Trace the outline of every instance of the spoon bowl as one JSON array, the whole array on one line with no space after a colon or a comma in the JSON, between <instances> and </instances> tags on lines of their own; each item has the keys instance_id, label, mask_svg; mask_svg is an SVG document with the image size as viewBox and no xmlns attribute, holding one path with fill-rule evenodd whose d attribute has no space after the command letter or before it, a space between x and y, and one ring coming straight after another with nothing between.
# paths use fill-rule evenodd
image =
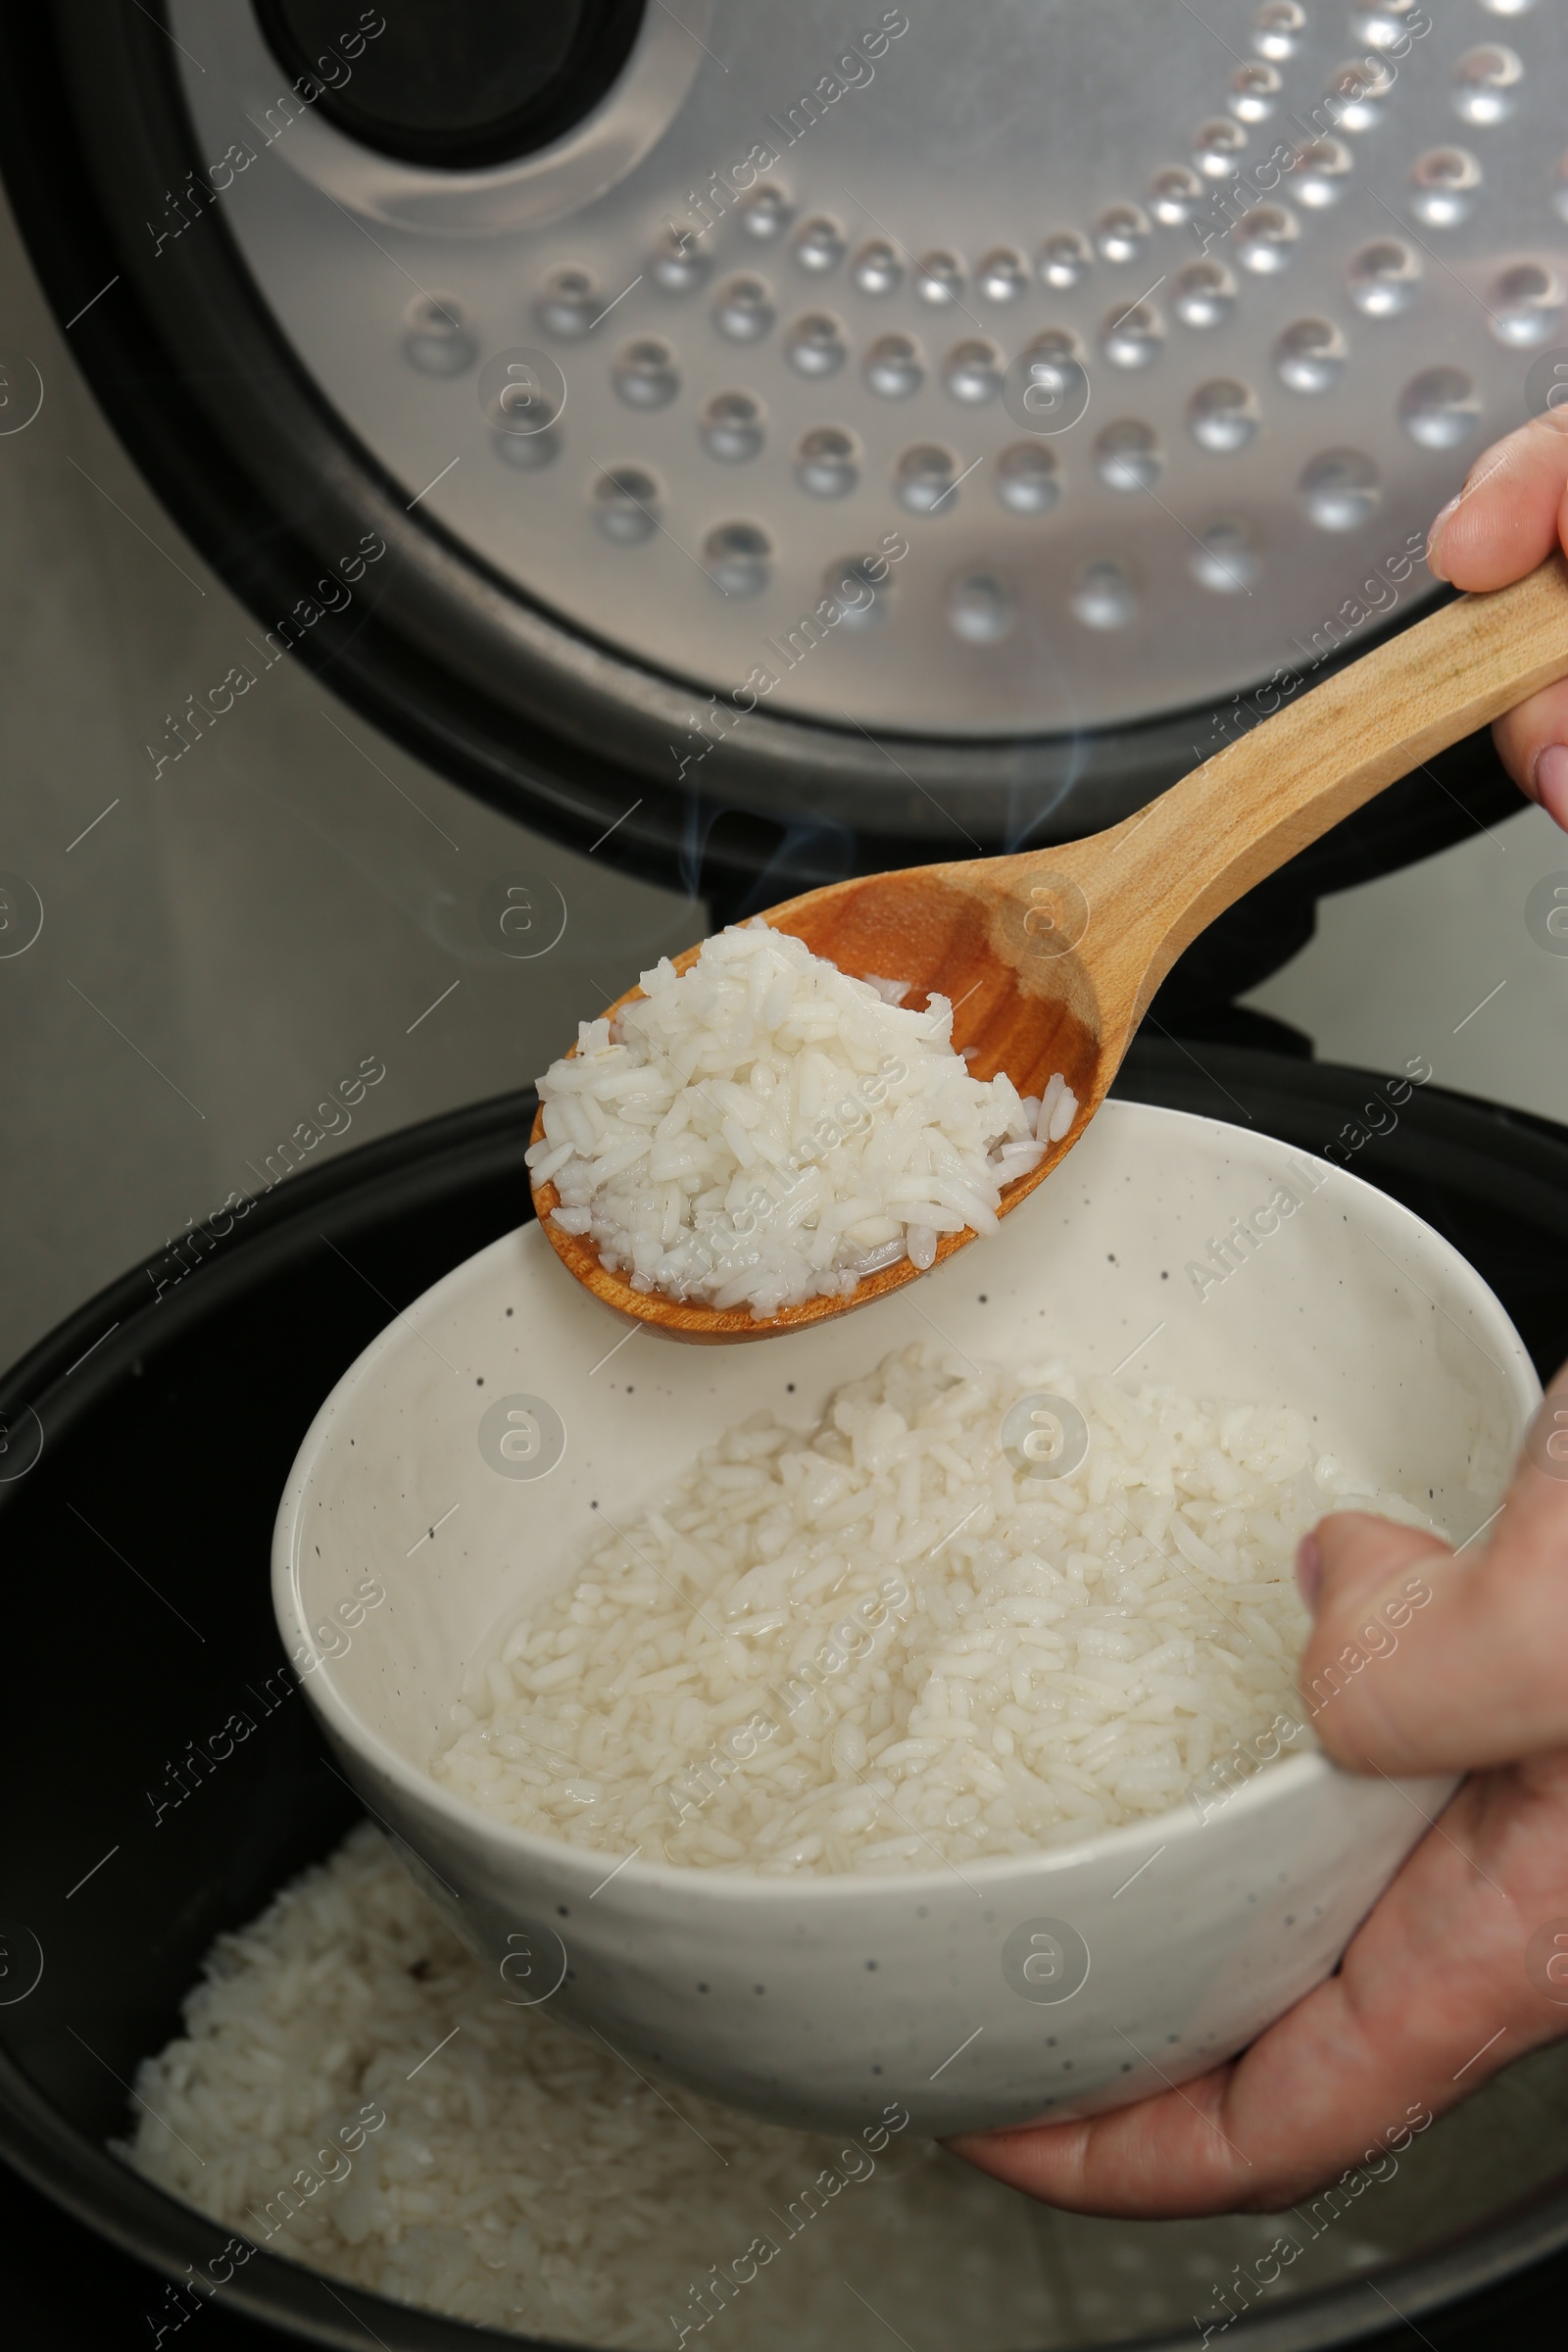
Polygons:
<instances>
[{"instance_id":1,"label":"spoon bowl","mask_svg":"<svg viewBox=\"0 0 1568 2352\"><path fill-rule=\"evenodd\" d=\"M1521 582L1488 595L1462 597L1337 673L1221 751L1136 815L1091 838L1042 851L923 866L833 884L781 904L762 918L851 975L887 974L906 982L911 1005L938 993L954 1004L953 1044L980 1080L1004 1070L1021 1096L1037 1095L1058 1070L1079 1102L1071 1126L1035 1169L1003 1190L999 1213L1006 1216L1061 1162L1097 1113L1154 993L1182 952L1232 903L1394 781L1568 671L1568 568L1556 555ZM817 1297L765 1318L634 1289L625 1274L603 1266L590 1237L565 1234L551 1217L560 1196L550 1181L532 1188L542 1229L568 1271L617 1313L684 1340L720 1343L777 1335L861 1307L920 1274L908 1257L862 1278L849 1298ZM978 1238L969 1230L938 1240L937 1264ZM610 1008L611 1018L643 993L633 988ZM683 973L701 953L695 946L673 961Z\"/></svg>"}]
</instances>

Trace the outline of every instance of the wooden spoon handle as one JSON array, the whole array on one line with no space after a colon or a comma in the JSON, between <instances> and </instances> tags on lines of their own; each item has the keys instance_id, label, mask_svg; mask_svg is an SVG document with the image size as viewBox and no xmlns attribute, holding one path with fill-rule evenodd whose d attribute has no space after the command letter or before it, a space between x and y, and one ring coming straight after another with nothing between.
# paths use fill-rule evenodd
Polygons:
<instances>
[{"instance_id":1,"label":"wooden spoon handle","mask_svg":"<svg viewBox=\"0 0 1568 2352\"><path fill-rule=\"evenodd\" d=\"M1493 593L1461 597L1356 661L1219 753L1165 793L1151 808L1087 844L1092 870L1072 869L1092 906L1099 895L1127 920L1128 970L1149 951L1135 1018L1178 956L1225 907L1391 783L1568 672L1568 567L1556 554L1524 580Z\"/></svg>"}]
</instances>

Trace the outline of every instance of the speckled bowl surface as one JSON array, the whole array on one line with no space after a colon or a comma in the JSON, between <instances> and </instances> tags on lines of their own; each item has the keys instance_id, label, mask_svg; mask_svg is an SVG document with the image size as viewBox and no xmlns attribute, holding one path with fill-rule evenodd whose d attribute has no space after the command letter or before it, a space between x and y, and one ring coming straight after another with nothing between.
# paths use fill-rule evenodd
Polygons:
<instances>
[{"instance_id":1,"label":"speckled bowl surface","mask_svg":"<svg viewBox=\"0 0 1568 2352\"><path fill-rule=\"evenodd\" d=\"M333 1389L302 1445L275 1523L274 1600L283 1638L325 1731L368 1808L397 1834L410 1866L518 2006L543 2002L623 2053L765 2116L822 2130L858 2129L895 2104L932 2135L1097 2110L1184 2079L1230 2055L1331 1971L1354 1928L1450 1792L1451 1782L1352 1778L1315 1752L1283 1757L1225 1796L1041 1853L889 1875L779 1880L614 1860L490 1823L427 1777L466 1665L495 1630L566 1577L594 1504L618 1522L721 1431L764 1405L805 1427L836 1387L917 1336L1003 1362L1061 1350L1086 1372L1167 1382L1201 1396L1299 1406L1379 1487L1420 1498L1458 1541L1494 1512L1540 1390L1521 1341L1492 1291L1438 1233L1352 1175L1262 1136L1182 1112L1112 1100L1059 1172L985 1242L868 1310L755 1347L692 1348L625 1328L570 1278L530 1223L457 1267L394 1321ZM1222 1280L1209 1251L1239 1218L1248 1231Z\"/></svg>"}]
</instances>

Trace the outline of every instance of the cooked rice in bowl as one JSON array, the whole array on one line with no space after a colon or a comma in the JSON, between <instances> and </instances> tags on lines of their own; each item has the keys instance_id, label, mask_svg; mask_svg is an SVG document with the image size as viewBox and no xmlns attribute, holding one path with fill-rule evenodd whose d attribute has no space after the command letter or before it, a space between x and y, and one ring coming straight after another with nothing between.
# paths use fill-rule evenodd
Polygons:
<instances>
[{"instance_id":1,"label":"cooked rice in bowl","mask_svg":"<svg viewBox=\"0 0 1568 2352\"><path fill-rule=\"evenodd\" d=\"M1008 1371L918 1342L836 1393L817 1427L796 1432L765 1411L725 1435L635 1519L598 1532L564 1588L510 1626L469 1673L454 1714L456 1737L430 1767L439 1783L493 1819L612 1855L774 1875L917 1869L1043 1849L1171 1809L1213 1773L1311 1742L1294 1677L1306 1621L1293 1579L1297 1540L1327 1509L1352 1501L1425 1527L1427 1519L1402 1497L1369 1493L1328 1448L1326 1434L1291 1407L1199 1403L1166 1387L1131 1392L1050 1361ZM1082 1414L1087 1449L1078 1465L1035 1462L1011 1433L1040 1396Z\"/></svg>"}]
</instances>

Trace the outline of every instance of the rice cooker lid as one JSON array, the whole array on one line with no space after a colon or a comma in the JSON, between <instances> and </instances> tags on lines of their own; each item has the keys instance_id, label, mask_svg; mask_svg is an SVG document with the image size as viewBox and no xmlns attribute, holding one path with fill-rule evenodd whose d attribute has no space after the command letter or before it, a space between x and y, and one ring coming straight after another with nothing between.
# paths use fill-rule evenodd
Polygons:
<instances>
[{"instance_id":1,"label":"rice cooker lid","mask_svg":"<svg viewBox=\"0 0 1568 2352\"><path fill-rule=\"evenodd\" d=\"M594 0L506 17L469 0L356 10L337 0L179 0L113 32L141 119L129 132L94 8L54 11L69 96L108 218L129 303L143 307L210 438L318 554L346 506L387 521L398 562L376 613L434 672L358 684L418 748L558 831L568 779L671 836L706 796L794 827L830 823L940 854L1092 829L1191 765L1214 706L1420 607L1425 524L1484 442L1548 404L1568 294L1568 189L1555 96L1568 70L1568 17L1526 0L1471 0L1438 24L1413 0L1358 8L1217 0L1204 12L1059 0L975 22L931 0L865 12ZM423 722L456 697L466 728Z\"/></svg>"}]
</instances>

